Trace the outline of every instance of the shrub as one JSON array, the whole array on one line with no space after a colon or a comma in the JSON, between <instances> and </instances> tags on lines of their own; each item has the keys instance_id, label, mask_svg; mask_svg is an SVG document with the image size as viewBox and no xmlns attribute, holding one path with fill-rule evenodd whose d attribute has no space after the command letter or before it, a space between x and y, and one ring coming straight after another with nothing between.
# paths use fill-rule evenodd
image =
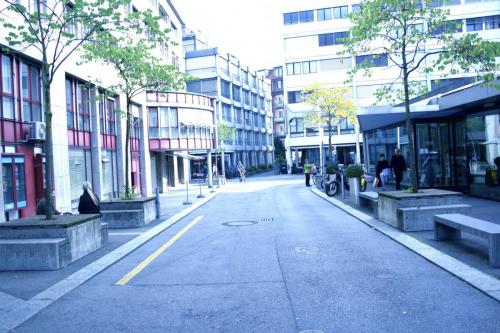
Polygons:
<instances>
[{"instance_id":1,"label":"shrub","mask_svg":"<svg viewBox=\"0 0 500 333\"><path fill-rule=\"evenodd\" d=\"M329 174L334 174L334 173L339 171L338 163L328 163L326 166L326 173Z\"/></svg>"},{"instance_id":2,"label":"shrub","mask_svg":"<svg viewBox=\"0 0 500 333\"><path fill-rule=\"evenodd\" d=\"M361 166L356 164L351 164L353 165L349 165L345 171L345 176L348 178L357 178L361 177L364 173L364 172Z\"/></svg>"},{"instance_id":3,"label":"shrub","mask_svg":"<svg viewBox=\"0 0 500 333\"><path fill-rule=\"evenodd\" d=\"M494 159L494 163L497 167L498 166L500 165L500 156L498 156Z\"/></svg>"}]
</instances>

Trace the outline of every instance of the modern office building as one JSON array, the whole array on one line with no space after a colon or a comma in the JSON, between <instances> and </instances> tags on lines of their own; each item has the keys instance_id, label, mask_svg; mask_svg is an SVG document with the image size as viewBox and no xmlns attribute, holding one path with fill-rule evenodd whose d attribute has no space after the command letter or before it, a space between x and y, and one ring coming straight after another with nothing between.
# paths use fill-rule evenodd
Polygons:
<instances>
[{"instance_id":1,"label":"modern office building","mask_svg":"<svg viewBox=\"0 0 500 333\"><path fill-rule=\"evenodd\" d=\"M82 182L89 181L97 195L102 199L116 197L122 192L126 176L141 195L151 195L157 185L163 190L182 181L189 172L189 165L182 156L173 153L213 149L213 117L215 104L211 98L195 94L178 92L160 94L154 93L142 94L133 99L133 122L130 141L131 164L129 174L125 176L125 120L120 111L125 107L125 97L116 95L105 89L116 82L113 70L101 64L79 64L80 52L75 52L61 67L51 86L53 120L54 182L56 197L56 208L66 212L74 210L78 203ZM44 184L44 119L40 77L40 60L31 48L17 51L7 48L6 33L2 32L0 36L1 51L0 128L2 180L0 187L0 221L35 215L37 201L43 196ZM182 39L183 22L169 0L142 1L134 0L124 11L142 11L148 9L162 18L161 25L170 29L170 38L175 45L159 45L155 51L166 63L177 65L180 70L184 70ZM31 1L20 0L28 9ZM92 82L100 82L99 86Z\"/></svg>"},{"instance_id":2,"label":"modern office building","mask_svg":"<svg viewBox=\"0 0 500 333\"><path fill-rule=\"evenodd\" d=\"M223 52L218 48L203 48L192 50L198 45L196 35L188 32L184 37L184 45L189 47L185 53L186 63L186 72L196 79L187 83L188 91L214 97L217 101L216 123L224 124L235 129L235 135L234 140L228 140L223 143L225 170L232 170L240 160L246 167L273 164L273 132L270 83L265 77L243 65L235 56Z\"/></svg>"},{"instance_id":3,"label":"modern office building","mask_svg":"<svg viewBox=\"0 0 500 333\"><path fill-rule=\"evenodd\" d=\"M374 66L372 75L368 77L359 75L349 84L363 131L363 139L358 125L342 121L332 135L338 162L363 162L368 172L373 172L379 154L384 153L390 157L394 148L399 147L408 160L408 141L406 137L400 106L377 101L373 94L377 89L399 77L398 69L390 68L387 56L361 55L353 58L337 55L342 49L342 37L348 33L350 26L347 14L359 10L360 0L316 1L312 4L297 0L287 1L287 7L283 15L285 58L284 80L289 132L286 141L289 163L299 163L306 158L316 159L320 138L316 129L305 124L303 116L309 108L304 104L302 91L307 85L316 82L329 86L343 86L348 77L347 72L363 60L370 59ZM469 110L460 115L454 112L454 118L450 118L443 112L435 113L422 123L414 122L417 135L418 173L422 187L464 188L456 178L463 170L450 160L450 151L467 150L470 173L468 182L484 181L486 165L493 165L493 159L500 154L492 151L498 148L498 107L491 91L489 97L483 100L477 96L476 103L485 113L470 112L468 105L453 107ZM483 39L500 41L500 1L454 0L443 2L450 12L450 19L457 23L457 34L478 33ZM472 74L461 73L449 75L443 80L443 72L427 73L422 71L412 77L432 92L412 100L412 111L422 111L445 110L442 100L449 100L448 93L452 96L461 96L465 101L472 97L467 95L477 93L477 87L463 88L456 92L452 91L470 83ZM459 117L459 125L473 115L475 125L484 130L463 131L450 124ZM454 134L464 141L473 140L468 146L450 146ZM424 176L424 170L433 170L434 177ZM430 41L424 48L431 49L438 47ZM436 2L435 6L441 6L442 2ZM326 132L322 142L326 144ZM436 102L442 94L441 103Z\"/></svg>"}]
</instances>

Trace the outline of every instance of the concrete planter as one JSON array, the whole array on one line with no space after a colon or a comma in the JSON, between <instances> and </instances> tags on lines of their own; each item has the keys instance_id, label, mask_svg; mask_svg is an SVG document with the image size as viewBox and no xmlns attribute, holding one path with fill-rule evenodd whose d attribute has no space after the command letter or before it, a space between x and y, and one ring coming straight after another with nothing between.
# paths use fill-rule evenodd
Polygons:
<instances>
[{"instance_id":1,"label":"concrete planter","mask_svg":"<svg viewBox=\"0 0 500 333\"><path fill-rule=\"evenodd\" d=\"M350 202L354 204L359 206L360 205L360 201L359 196L361 186L360 183L360 178L348 178L349 182L349 192Z\"/></svg>"},{"instance_id":2,"label":"concrete planter","mask_svg":"<svg viewBox=\"0 0 500 333\"><path fill-rule=\"evenodd\" d=\"M437 214L454 213L470 214L470 206L462 204L462 193L456 192L433 189L419 190L419 193L410 193L398 191L379 192L377 214L378 212L378 219L403 231L416 231L433 230L434 226L433 220L433 216Z\"/></svg>"},{"instance_id":3,"label":"concrete planter","mask_svg":"<svg viewBox=\"0 0 500 333\"><path fill-rule=\"evenodd\" d=\"M116 199L104 201L101 202L101 207L102 221L108 224L109 229L130 228L136 228L145 226L156 219L156 202L155 197L143 197L130 200Z\"/></svg>"},{"instance_id":4,"label":"concrete planter","mask_svg":"<svg viewBox=\"0 0 500 333\"><path fill-rule=\"evenodd\" d=\"M89 214L87 215L60 215L49 221L43 216L34 216L0 224L0 270L52 270L61 268L101 247L107 240L107 225L101 223L100 215Z\"/></svg>"}]
</instances>

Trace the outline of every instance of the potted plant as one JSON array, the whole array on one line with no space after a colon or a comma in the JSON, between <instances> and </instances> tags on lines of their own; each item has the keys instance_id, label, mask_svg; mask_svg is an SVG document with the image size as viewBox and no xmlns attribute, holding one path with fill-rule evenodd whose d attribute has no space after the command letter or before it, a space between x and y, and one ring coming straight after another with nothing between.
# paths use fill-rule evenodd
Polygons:
<instances>
[{"instance_id":1,"label":"potted plant","mask_svg":"<svg viewBox=\"0 0 500 333\"><path fill-rule=\"evenodd\" d=\"M349 187L350 199L353 204L359 205L359 195L361 184L360 186L360 181L361 177L364 173L363 168L359 165L353 164L348 166L344 173L347 178L348 178L349 182Z\"/></svg>"}]
</instances>

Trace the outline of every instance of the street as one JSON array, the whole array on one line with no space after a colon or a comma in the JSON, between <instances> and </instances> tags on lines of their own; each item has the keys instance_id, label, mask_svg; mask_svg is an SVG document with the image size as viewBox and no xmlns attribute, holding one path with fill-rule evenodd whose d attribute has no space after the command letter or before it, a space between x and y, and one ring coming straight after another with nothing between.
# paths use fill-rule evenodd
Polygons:
<instances>
[{"instance_id":1,"label":"street","mask_svg":"<svg viewBox=\"0 0 500 333\"><path fill-rule=\"evenodd\" d=\"M285 176L254 177L246 183L231 183L225 186L224 192L109 268L59 299L15 329L14 332L300 332L306 330L321 332L500 332L500 306L496 301L313 194L303 183L303 177Z\"/></svg>"}]
</instances>

